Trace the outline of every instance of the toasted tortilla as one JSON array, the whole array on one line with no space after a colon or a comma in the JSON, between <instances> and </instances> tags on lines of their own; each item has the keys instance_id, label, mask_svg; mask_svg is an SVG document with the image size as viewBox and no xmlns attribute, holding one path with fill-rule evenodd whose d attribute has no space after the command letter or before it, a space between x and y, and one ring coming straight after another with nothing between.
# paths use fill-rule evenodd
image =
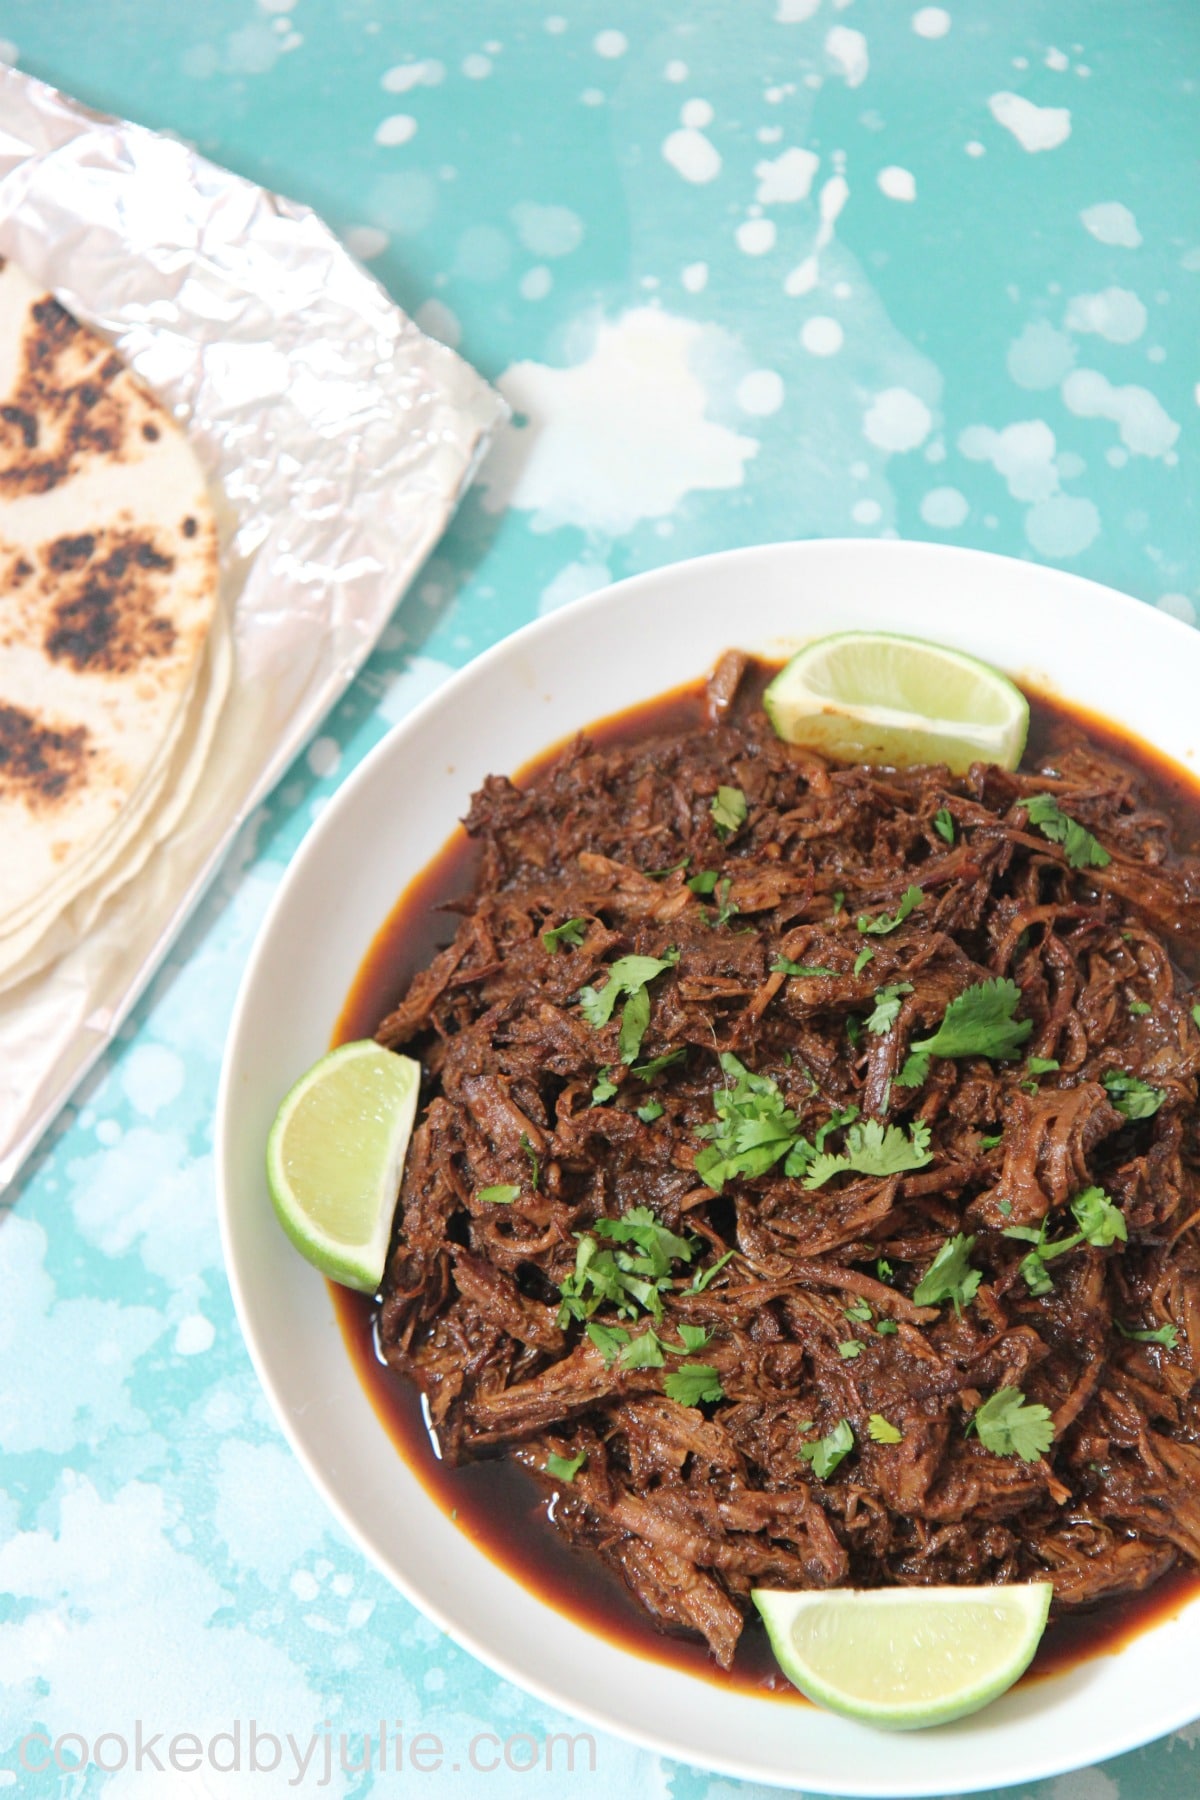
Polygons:
<instances>
[{"instance_id":1,"label":"toasted tortilla","mask_svg":"<svg viewBox=\"0 0 1200 1800\"><path fill-rule=\"evenodd\" d=\"M227 655L205 658L218 607L218 544L214 516L198 458L169 412L136 382L117 353L10 263L0 266L0 844L0 971L21 964L33 942L89 887L110 892L167 797L176 818L204 762L194 754L227 686Z\"/></svg>"}]
</instances>

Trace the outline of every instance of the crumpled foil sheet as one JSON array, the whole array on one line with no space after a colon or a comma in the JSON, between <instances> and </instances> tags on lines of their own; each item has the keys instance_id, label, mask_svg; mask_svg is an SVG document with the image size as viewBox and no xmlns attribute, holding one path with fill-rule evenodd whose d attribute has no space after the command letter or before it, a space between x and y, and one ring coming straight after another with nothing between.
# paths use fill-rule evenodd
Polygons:
<instances>
[{"instance_id":1,"label":"crumpled foil sheet","mask_svg":"<svg viewBox=\"0 0 1200 1800\"><path fill-rule=\"evenodd\" d=\"M222 531L222 601L232 625L237 669L207 768L180 825L147 867L109 905L94 931L46 971L0 997L0 1188L7 1184L86 1070L109 1043L206 887L241 823L274 785L367 658L403 590L441 534L506 409L500 397L453 352L422 334L313 213L212 164L182 142L89 110L29 76L0 69L0 255L12 258L82 320L104 332L183 424L208 476Z\"/></svg>"}]
</instances>

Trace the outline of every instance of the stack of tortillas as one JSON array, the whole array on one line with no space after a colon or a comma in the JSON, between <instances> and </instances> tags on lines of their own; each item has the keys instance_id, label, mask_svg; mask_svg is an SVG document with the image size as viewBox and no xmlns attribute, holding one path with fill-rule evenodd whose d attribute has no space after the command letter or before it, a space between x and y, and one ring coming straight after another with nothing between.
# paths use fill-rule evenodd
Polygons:
<instances>
[{"instance_id":1,"label":"stack of tortillas","mask_svg":"<svg viewBox=\"0 0 1200 1800\"><path fill-rule=\"evenodd\" d=\"M231 675L231 640L218 603L217 530L201 467L172 415L136 382L114 349L9 263L0 265L0 848L0 988L10 988L74 946L88 933L112 896L135 877L182 818L203 770Z\"/></svg>"}]
</instances>

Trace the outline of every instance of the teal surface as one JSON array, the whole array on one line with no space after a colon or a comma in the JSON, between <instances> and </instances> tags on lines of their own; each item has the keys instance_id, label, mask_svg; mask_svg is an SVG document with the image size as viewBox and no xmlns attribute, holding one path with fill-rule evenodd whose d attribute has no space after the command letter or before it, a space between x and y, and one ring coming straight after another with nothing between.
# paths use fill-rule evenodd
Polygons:
<instances>
[{"instance_id":1,"label":"teal surface","mask_svg":"<svg viewBox=\"0 0 1200 1800\"><path fill-rule=\"evenodd\" d=\"M409 310L501 384L518 416L361 678L237 845L216 885L133 1018L0 1211L0 1792L236 1796L317 1789L341 1795L474 1792L473 1740L494 1800L580 1791L697 1800L765 1794L596 1736L596 1770L547 1768L542 1740L570 1723L489 1674L399 1599L328 1517L281 1440L246 1357L222 1269L214 1212L210 1129L222 1044L238 980L263 910L313 815L386 728L452 670L526 620L614 578L702 551L793 536L858 534L937 538L1062 564L1195 623L1200 581L1196 524L1200 293L1200 14L1193 0L951 0L945 9L879 0L582 0L577 4L276 0L0 0L0 31L22 67L101 107L190 138L215 159L320 209ZM1110 1764L1019 1790L1033 1800L1157 1800L1200 1792L1200 1726ZM25 1734L127 1737L125 1768L29 1774L18 1759ZM443 1741L442 1766L377 1775L341 1771L379 1721ZM200 1774L171 1772L166 1745L189 1731L206 1747ZM152 1748L134 1768L136 1720Z\"/></svg>"}]
</instances>

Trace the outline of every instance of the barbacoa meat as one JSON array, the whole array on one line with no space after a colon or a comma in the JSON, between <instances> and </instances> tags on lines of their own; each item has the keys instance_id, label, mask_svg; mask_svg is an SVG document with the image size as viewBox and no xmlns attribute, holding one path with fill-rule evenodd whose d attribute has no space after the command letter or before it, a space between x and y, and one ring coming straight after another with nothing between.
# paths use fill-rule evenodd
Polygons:
<instances>
[{"instance_id":1,"label":"barbacoa meat","mask_svg":"<svg viewBox=\"0 0 1200 1800\"><path fill-rule=\"evenodd\" d=\"M1079 735L1049 766L1017 775L979 764L964 777L831 764L776 739L737 658L726 658L710 686L707 721L688 732L605 749L582 739L521 787L490 777L465 821L482 854L454 942L420 974L377 1035L421 1058L424 1104L404 1176L378 1331L388 1362L422 1384L445 1456L513 1455L559 1492L553 1525L615 1566L657 1622L702 1633L720 1665L731 1662L753 1587L1053 1581L1058 1609L1144 1588L1179 1560L1200 1561L1200 1239L1196 1086L1200 1041L1187 970L1200 942L1200 876L1127 766ZM808 1142L842 1114L929 1133L929 1161L884 1175L842 1170L814 1189L776 1163L713 1188L695 1170L730 1071L721 1054L770 1079ZM954 998L995 976L1015 980L1031 1031L1014 1056L933 1057L923 1082L900 1084L911 1043L934 1034ZM638 1210L689 1248L653 1279L647 1306L593 1298L590 1318L563 1308L583 1239L636 1260L640 1246L595 1231ZM622 1060L623 1002L592 1024L579 998L628 956L656 959L640 1045ZM1046 1263L1049 1291L1036 1292L1021 1267L1037 1232L1050 1246L1076 1231L1070 1202L1094 1186L1121 1212L1127 1239L1081 1243ZM984 1401L1007 1388L1050 1415L1054 1439L1043 1454L999 1450L971 1426ZM979 1288L965 1304L914 1302L922 1276L954 1235L969 1237ZM1050 795L1108 854L1082 865L1028 817L1030 797ZM635 1367L615 1344L654 1330L660 1359ZM852 1445L823 1476L813 1444L848 1427ZM894 915L912 886L922 900L894 929L866 932L859 923ZM680 1394L672 1374L702 1364L711 1396ZM887 1029L866 1028L878 993L898 989ZM744 821L713 813L722 787L745 798ZM1119 1077L1140 1083L1141 1104L1121 1104Z\"/></svg>"}]
</instances>

